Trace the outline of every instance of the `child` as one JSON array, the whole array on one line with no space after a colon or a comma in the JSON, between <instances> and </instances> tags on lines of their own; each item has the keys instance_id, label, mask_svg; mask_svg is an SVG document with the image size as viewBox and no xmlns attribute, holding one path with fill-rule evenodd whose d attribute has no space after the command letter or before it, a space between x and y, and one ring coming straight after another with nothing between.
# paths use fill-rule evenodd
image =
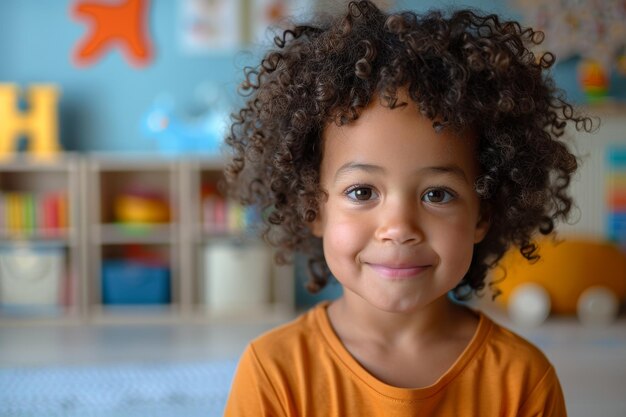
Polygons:
<instances>
[{"instance_id":1,"label":"child","mask_svg":"<svg viewBox=\"0 0 626 417\"><path fill-rule=\"evenodd\" d=\"M448 16L436 11L421 16L410 12L387 15L367 1L349 3L345 16L326 22L299 26L284 32L256 69L248 69L243 87L252 96L236 117L227 141L233 157L226 171L228 186L241 201L267 210L266 239L282 251L283 260L296 251L309 255L310 291L320 290L333 275L343 287L343 296L333 303L323 302L291 323L267 333L251 343L242 356L226 409L226 416L566 416L564 400L554 368L537 348L479 313L450 300L465 299L485 288L485 274L513 244L529 259L537 258L532 234L552 232L555 221L566 219L573 201L565 192L578 163L560 139L569 120L589 131L589 119L575 116L546 72L554 61L550 53L537 57L526 47L541 42L542 34L492 15L484 16L463 9Z\"/></svg>"}]
</instances>

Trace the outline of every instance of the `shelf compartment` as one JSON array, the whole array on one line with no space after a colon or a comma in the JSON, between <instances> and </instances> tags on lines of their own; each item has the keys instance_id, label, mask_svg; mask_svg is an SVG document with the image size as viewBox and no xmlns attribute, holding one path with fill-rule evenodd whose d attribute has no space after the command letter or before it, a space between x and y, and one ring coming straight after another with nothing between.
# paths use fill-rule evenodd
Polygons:
<instances>
[{"instance_id":1,"label":"shelf compartment","mask_svg":"<svg viewBox=\"0 0 626 417\"><path fill-rule=\"evenodd\" d=\"M32 171L20 170L12 170L11 166L0 164L0 237L19 240L28 239L60 239L65 240L77 238L69 229L77 228L78 218L78 209L76 205L76 175L72 175L73 171L67 167L63 170L46 171L41 165L31 166Z\"/></svg>"},{"instance_id":2,"label":"shelf compartment","mask_svg":"<svg viewBox=\"0 0 626 417\"><path fill-rule=\"evenodd\" d=\"M146 312L143 310L157 311L161 312L179 304L178 278L176 272L176 264L172 257L172 245L152 244L107 244L100 247L100 264L96 272L97 278L94 282L93 302L91 306L103 310L118 310L123 309Z\"/></svg>"},{"instance_id":3,"label":"shelf compartment","mask_svg":"<svg viewBox=\"0 0 626 417\"><path fill-rule=\"evenodd\" d=\"M0 245L0 315L17 318L48 317L61 317L77 311L78 305L78 282L76 274L72 267L72 253L66 246L42 245L37 244L25 245L5 245Z\"/></svg>"},{"instance_id":4,"label":"shelf compartment","mask_svg":"<svg viewBox=\"0 0 626 417\"><path fill-rule=\"evenodd\" d=\"M3 301L4 307L0 313L0 323L43 321L47 323L65 323L81 317L83 299L82 294L84 281L81 209L79 198L82 162L78 155L63 153L48 159L39 159L26 154L18 154L7 160L0 161L0 251L6 254L22 253L22 259L18 267L23 269L18 275L28 278L29 263L33 268L40 263L51 266L49 271L43 273L40 280L29 283L25 280L14 282L0 290L1 295L14 294ZM42 287L32 289L32 297L47 290L50 298L44 303L41 297L38 302L28 303L28 291L22 304L14 295L28 285L36 287L40 283ZM0 280L9 279L10 272L0 272Z\"/></svg>"},{"instance_id":5,"label":"shelf compartment","mask_svg":"<svg viewBox=\"0 0 626 417\"><path fill-rule=\"evenodd\" d=\"M143 204L142 210L146 218L157 215L152 213L156 210L163 210L167 212L157 216L164 218L157 223L177 222L176 197L175 197L172 172L157 169L148 171L101 171L98 176L99 209L100 216L96 221L104 224L120 222L137 222L136 218L138 209L133 213L128 213L123 206L123 199L134 198L137 204ZM157 222L151 220L146 222Z\"/></svg>"}]
</instances>

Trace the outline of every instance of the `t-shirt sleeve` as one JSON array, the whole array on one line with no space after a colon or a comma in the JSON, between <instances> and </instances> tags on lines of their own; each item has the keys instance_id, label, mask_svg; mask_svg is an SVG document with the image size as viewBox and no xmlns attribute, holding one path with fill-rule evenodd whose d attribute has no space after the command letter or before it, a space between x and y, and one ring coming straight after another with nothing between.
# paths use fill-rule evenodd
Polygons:
<instances>
[{"instance_id":1,"label":"t-shirt sleeve","mask_svg":"<svg viewBox=\"0 0 626 417\"><path fill-rule=\"evenodd\" d=\"M244 352L239 362L233 381L225 409L225 417L269 416L274 417L287 416L279 402L274 388L269 379L256 354L252 345L249 345Z\"/></svg>"},{"instance_id":2,"label":"t-shirt sleeve","mask_svg":"<svg viewBox=\"0 0 626 417\"><path fill-rule=\"evenodd\" d=\"M518 412L518 417L566 417L567 415L563 393L557 376L554 369L551 365L542 378L533 390Z\"/></svg>"}]
</instances>

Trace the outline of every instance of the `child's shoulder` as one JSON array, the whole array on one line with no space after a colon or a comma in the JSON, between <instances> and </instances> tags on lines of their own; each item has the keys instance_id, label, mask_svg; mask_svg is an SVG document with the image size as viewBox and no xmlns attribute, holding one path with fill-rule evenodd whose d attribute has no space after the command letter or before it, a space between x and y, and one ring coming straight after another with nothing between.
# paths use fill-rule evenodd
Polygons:
<instances>
[{"instance_id":1,"label":"child's shoulder","mask_svg":"<svg viewBox=\"0 0 626 417\"><path fill-rule=\"evenodd\" d=\"M481 313L486 321L489 323L490 330L488 339L485 345L488 354L492 356L500 362L506 362L510 364L517 362L525 366L532 364L539 369L546 370L552 366L543 352L534 344L514 331L502 325L497 323L483 313Z\"/></svg>"},{"instance_id":2,"label":"child's shoulder","mask_svg":"<svg viewBox=\"0 0 626 417\"><path fill-rule=\"evenodd\" d=\"M298 351L305 345L319 344L322 343L322 335L323 317L327 303L321 303L289 322L264 333L252 341L250 344L257 354L272 354L279 351L282 356L289 351Z\"/></svg>"}]
</instances>

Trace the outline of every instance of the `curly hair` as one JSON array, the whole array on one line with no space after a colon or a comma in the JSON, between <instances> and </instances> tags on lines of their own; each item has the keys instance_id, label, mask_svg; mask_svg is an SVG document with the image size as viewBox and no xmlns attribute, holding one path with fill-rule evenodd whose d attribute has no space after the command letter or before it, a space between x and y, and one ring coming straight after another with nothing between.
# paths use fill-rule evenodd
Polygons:
<instances>
[{"instance_id":1,"label":"curly hair","mask_svg":"<svg viewBox=\"0 0 626 417\"><path fill-rule=\"evenodd\" d=\"M308 225L318 216L322 193L319 183L319 173L323 152L323 130L330 123L341 125L352 123L373 99L380 98L383 104L391 108L399 106L398 91L406 91L437 130L470 128L478 134L478 156L481 172L475 184L476 191L488 208L491 226L484 240L476 244L470 268L452 293L462 300L484 288L487 273L513 244L531 261L538 257L533 237L537 231L544 235L552 232L556 221L566 220L574 202L566 191L578 161L560 139L569 121L579 130L591 131L592 119L576 115L547 71L554 64L554 55L548 52L538 57L529 49L543 41L543 33L522 27L517 21L502 21L496 14L483 15L467 9L450 12L432 11L421 15L410 11L387 15L369 1L350 2L344 16L294 26L275 38L273 47L267 52L257 67L247 67L239 93L249 96L245 104L235 115L226 141L231 158L225 169L226 184L230 193L244 204L257 206L266 212L263 237L278 249L278 262L289 262L295 251L308 255L310 277L307 288L314 293L324 287L331 275L323 256L321 240L312 235Z\"/></svg>"}]
</instances>

